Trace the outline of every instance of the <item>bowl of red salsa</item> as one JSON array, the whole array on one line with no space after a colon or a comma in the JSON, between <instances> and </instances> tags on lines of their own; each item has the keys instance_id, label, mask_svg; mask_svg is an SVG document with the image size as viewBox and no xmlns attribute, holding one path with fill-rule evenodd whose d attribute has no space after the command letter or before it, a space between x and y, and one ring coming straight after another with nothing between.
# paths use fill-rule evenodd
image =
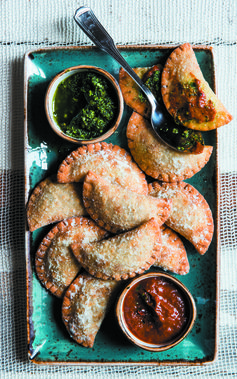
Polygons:
<instances>
[{"instance_id":1,"label":"bowl of red salsa","mask_svg":"<svg viewBox=\"0 0 237 379\"><path fill-rule=\"evenodd\" d=\"M122 292L117 303L116 312L118 322L123 332L130 341L136 345L146 350L159 352L173 347L182 341L190 332L194 324L196 316L196 307L194 299L188 289L177 279L167 273L157 272L151 272L134 278Z\"/></svg>"}]
</instances>

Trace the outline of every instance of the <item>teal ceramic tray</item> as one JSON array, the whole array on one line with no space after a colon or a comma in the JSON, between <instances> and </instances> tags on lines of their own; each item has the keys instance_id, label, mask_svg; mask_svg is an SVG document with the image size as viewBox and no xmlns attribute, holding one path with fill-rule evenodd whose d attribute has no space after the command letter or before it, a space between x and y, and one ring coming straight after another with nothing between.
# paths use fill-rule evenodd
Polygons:
<instances>
[{"instance_id":1,"label":"teal ceramic tray","mask_svg":"<svg viewBox=\"0 0 237 379\"><path fill-rule=\"evenodd\" d=\"M50 294L41 286L35 274L34 267L34 256L39 244L51 227L44 227L32 233L26 232L27 288L27 317L29 358L35 363L48 364L186 364L192 365L211 362L215 359L217 349L218 297L218 180L216 160L217 142L217 134L215 130L204 134L206 143L214 146L214 151L208 164L198 173L188 181L202 193L211 207L215 221L215 235L208 251L204 256L200 256L188 242L184 240L190 264L190 273L185 276L173 275L180 279L188 288L194 297L197 307L197 318L193 329L186 339L172 349L159 353L149 352L134 346L123 336L116 323L114 306L106 317L98 334L93 348L85 348L79 345L70 338L65 329L61 319L61 301ZM75 144L68 143L58 137L50 128L45 115L44 106L44 97L48 84L57 73L68 67L83 64L94 65L104 68L118 78L119 66L111 57L93 47L64 47L60 48L42 49L29 52L25 58L25 141L26 189L25 198L27 203L30 192L39 181L52 174L56 173L59 165L69 152L77 148ZM157 63L164 63L171 51L171 47L163 46L129 46L120 48L121 53L132 67L145 66L150 66ZM205 78L215 91L215 81L213 57L211 48L199 47L194 50ZM126 106L121 125L113 136L106 140L127 148L125 133L130 111Z\"/></svg>"}]
</instances>

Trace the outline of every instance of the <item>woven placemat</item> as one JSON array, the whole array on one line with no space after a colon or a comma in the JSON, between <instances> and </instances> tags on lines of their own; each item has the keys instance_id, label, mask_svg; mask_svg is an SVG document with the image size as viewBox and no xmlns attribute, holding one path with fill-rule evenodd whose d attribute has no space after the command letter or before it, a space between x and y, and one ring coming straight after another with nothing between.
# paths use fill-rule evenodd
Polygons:
<instances>
[{"instance_id":1,"label":"woven placemat","mask_svg":"<svg viewBox=\"0 0 237 379\"><path fill-rule=\"evenodd\" d=\"M24 223L25 216L24 203L24 115L23 92L24 85L23 74L24 55L29 50L41 47L78 45L91 45L90 41L76 25L73 19L74 11L83 4L77 1L57 0L9 0L1 2L0 55L1 89L0 96L1 132L0 157L0 216L1 238L0 267L1 283L0 288L1 356L0 377L4 379L9 378L71 378L146 378L229 377L237 378L237 328L236 321L237 300L236 277L237 258L236 195L237 188L236 125L237 49L236 45L237 29L237 2L229 0L198 1L192 0L100 0L88 0L86 4L91 7L118 44L126 45L137 44L168 44L175 45L187 42L196 45L205 44L213 46L215 61L217 89L220 98L234 117L234 121L228 126L221 129L219 134L220 204L221 229L220 234L221 255L220 276L220 315L218 356L214 364L201 366L89 366L37 366L28 361L27 354L26 321L26 305Z\"/></svg>"}]
</instances>

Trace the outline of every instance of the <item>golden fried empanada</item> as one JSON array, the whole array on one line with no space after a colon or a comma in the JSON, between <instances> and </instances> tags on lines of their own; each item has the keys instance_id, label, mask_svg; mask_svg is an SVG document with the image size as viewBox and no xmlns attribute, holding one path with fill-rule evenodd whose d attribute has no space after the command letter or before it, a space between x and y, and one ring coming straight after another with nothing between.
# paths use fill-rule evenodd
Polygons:
<instances>
[{"instance_id":1,"label":"golden fried empanada","mask_svg":"<svg viewBox=\"0 0 237 379\"><path fill-rule=\"evenodd\" d=\"M203 168L210 158L213 148L212 146L205 146L203 152L199 154L193 154L178 152L170 148L158 138L152 129L149 121L144 118L135 112L133 112L127 126L127 131L128 145L131 153L138 166L148 175L156 179L167 182L174 182L183 180L191 177Z\"/></svg>"},{"instance_id":2,"label":"golden fried empanada","mask_svg":"<svg viewBox=\"0 0 237 379\"><path fill-rule=\"evenodd\" d=\"M104 178L92 172L90 170L85 179L83 187L83 199L86 209L89 214L101 227L114 233L116 233L132 229L147 221L153 217L155 217L159 225L163 224L167 218L171 208L171 201L167 199L157 199L151 196L136 193L120 186L117 184L111 184Z\"/></svg>"},{"instance_id":3,"label":"golden fried empanada","mask_svg":"<svg viewBox=\"0 0 237 379\"><path fill-rule=\"evenodd\" d=\"M153 218L140 226L130 231L103 240L85 245L85 244L76 243L71 245L74 254L80 263L90 274L99 278L120 280L129 278L141 273L150 268L156 258L156 243L160 237L160 229L155 219Z\"/></svg>"},{"instance_id":4,"label":"golden fried empanada","mask_svg":"<svg viewBox=\"0 0 237 379\"><path fill-rule=\"evenodd\" d=\"M204 131L215 129L230 122L233 118L212 90L207 82L204 78L191 45L187 43L185 43L174 50L170 55L163 69L161 83L161 90L164 103L170 114L174 117L175 121L189 128L197 130Z\"/></svg>"},{"instance_id":5,"label":"golden fried empanada","mask_svg":"<svg viewBox=\"0 0 237 379\"><path fill-rule=\"evenodd\" d=\"M119 75L119 83L123 96L125 103L136 112L145 117L146 118L150 119L151 113L151 109L150 104L146 97L140 89L140 88L123 68L120 68ZM150 89L153 93L160 105L162 101L161 94L161 90L160 88L162 65L158 64L151 67L138 67L133 69L134 71L143 81ZM155 71L159 71L159 86L155 80L155 89L148 85L150 75L151 76ZM157 87L159 89L157 92Z\"/></svg>"},{"instance_id":6,"label":"golden fried empanada","mask_svg":"<svg viewBox=\"0 0 237 379\"><path fill-rule=\"evenodd\" d=\"M33 231L43 226L60 221L66 218L74 216L82 216L87 214L82 201L82 187L81 183L66 183L64 184L56 182L53 178L47 178L42 181L36 186L31 195L27 207L27 219L30 231Z\"/></svg>"},{"instance_id":7,"label":"golden fried empanada","mask_svg":"<svg viewBox=\"0 0 237 379\"><path fill-rule=\"evenodd\" d=\"M124 187L128 188L134 192L147 194L147 183L144 174L132 160L132 158L128 152L119 146L106 143L107 142L101 142L103 143L90 144L86 146L80 147L75 151L72 152L62 163L59 168L57 177L59 182L78 182L84 180L85 176L89 170L94 171L98 174L106 177L110 182L119 184Z\"/></svg>"},{"instance_id":8,"label":"golden fried empanada","mask_svg":"<svg viewBox=\"0 0 237 379\"><path fill-rule=\"evenodd\" d=\"M73 339L78 343L86 347L93 347L94 341L100 327L109 307L111 298L119 283L115 281L105 281L91 276L87 274L80 274L72 283L67 290L64 297L62 307L62 318L68 332Z\"/></svg>"},{"instance_id":9,"label":"golden fried empanada","mask_svg":"<svg viewBox=\"0 0 237 379\"><path fill-rule=\"evenodd\" d=\"M174 231L167 227L164 224L161 228L161 241L158 242L159 246L157 248L158 255L156 260L153 266L163 268L164 270L168 270L172 272L180 275L184 275L188 273L190 268L186 250L182 241L178 235Z\"/></svg>"},{"instance_id":10,"label":"golden fried empanada","mask_svg":"<svg viewBox=\"0 0 237 379\"><path fill-rule=\"evenodd\" d=\"M196 249L200 254L204 254L207 250L212 240L214 228L214 224L211 210L208 204L202 195L191 185L185 182L173 183L164 183L160 184L157 182L149 184L149 195L160 198L166 198L167 196L172 199L172 204L171 211L166 222L167 225L174 230L179 233L192 243Z\"/></svg>"},{"instance_id":11,"label":"golden fried empanada","mask_svg":"<svg viewBox=\"0 0 237 379\"><path fill-rule=\"evenodd\" d=\"M135 111L147 118L150 114L150 108L149 103L145 101L139 97L140 91L139 87L134 81L128 73L122 68L120 68L119 75L119 83L123 96L125 103ZM133 69L136 74L142 79L145 73L147 73L150 69L150 67L139 67Z\"/></svg>"},{"instance_id":12,"label":"golden fried empanada","mask_svg":"<svg viewBox=\"0 0 237 379\"><path fill-rule=\"evenodd\" d=\"M81 243L87 243L100 240L106 237L108 234L91 220L84 217L74 217L62 221L52 228L42 241L36 253L35 264L37 275L42 284L52 293L58 297L61 297L66 289L78 273L81 267L70 249L71 244L76 241L81 241Z\"/></svg>"}]
</instances>

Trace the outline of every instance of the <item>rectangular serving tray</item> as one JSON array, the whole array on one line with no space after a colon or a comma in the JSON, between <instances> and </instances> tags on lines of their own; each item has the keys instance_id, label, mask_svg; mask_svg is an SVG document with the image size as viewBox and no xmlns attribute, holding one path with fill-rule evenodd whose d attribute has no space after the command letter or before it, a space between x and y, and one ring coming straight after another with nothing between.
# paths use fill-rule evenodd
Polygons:
<instances>
[{"instance_id":1,"label":"rectangular serving tray","mask_svg":"<svg viewBox=\"0 0 237 379\"><path fill-rule=\"evenodd\" d=\"M212 211L215 223L215 230L213 240L206 254L202 256L198 254L189 242L183 239L187 252L190 265L190 271L186 276L174 275L186 285L194 297L197 307L197 316L194 327L188 337L179 344L171 349L159 353L146 351L132 345L122 334L117 325L113 306L105 319L96 337L95 343L93 348L82 347L70 338L61 319L61 300L55 297L45 290L37 279L34 268L34 259L35 253L41 241L52 226L43 227L33 233L29 232L26 225L27 309L28 352L30 361L39 364L106 364L110 365L115 364L143 364L162 365L175 364L196 365L212 362L216 359L218 338L219 248L219 187L217 157L218 135L217 131L203 133L206 143L214 147L213 153L210 160L202 170L187 181L193 185L205 198L209 204ZM118 79L119 65L109 56L94 47L59 47L53 48L38 49L27 53L25 57L24 89L25 135L25 199L26 205L31 192L35 185L45 178L56 173L59 165L68 154L79 146L63 141L51 130L46 118L44 107L44 99L47 87L56 74L66 68L73 66L86 64L104 68ZM146 67L159 63L164 64L174 46L149 46L119 46L121 53L132 67ZM197 59L206 80L215 92L215 78L213 52L211 47L199 46L194 48ZM113 136L106 140L127 149L126 132L126 127L131 111L126 106L121 124Z\"/></svg>"}]
</instances>

